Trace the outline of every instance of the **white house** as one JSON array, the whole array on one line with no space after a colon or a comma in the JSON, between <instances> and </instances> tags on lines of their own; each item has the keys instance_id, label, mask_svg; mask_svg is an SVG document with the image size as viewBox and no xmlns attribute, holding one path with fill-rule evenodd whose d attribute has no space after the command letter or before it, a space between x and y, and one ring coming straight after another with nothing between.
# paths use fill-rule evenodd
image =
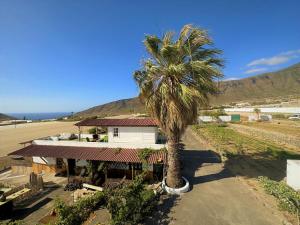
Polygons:
<instances>
[{"instance_id":1,"label":"white house","mask_svg":"<svg viewBox=\"0 0 300 225\"><path fill-rule=\"evenodd\" d=\"M156 127L141 127L115 126L111 126L113 127L108 127L108 143L143 143L156 144L158 135L158 128Z\"/></svg>"},{"instance_id":2,"label":"white house","mask_svg":"<svg viewBox=\"0 0 300 225\"><path fill-rule=\"evenodd\" d=\"M78 175L78 171L82 171L82 168L86 167L89 161L94 161L105 162L109 164L110 171L115 170L122 176L132 178L137 171L142 170L145 159L141 159L139 152L145 149L151 149L151 154L146 160L149 170L153 176L159 174L160 178L162 174L162 166L166 161L166 154L165 149L167 145L159 143L161 139L159 133L157 124L155 120L150 118L144 119L87 119L75 124L79 130L78 139L72 140L61 139L34 140L31 145L10 154L11 155L19 155L27 157L32 157L33 161L32 167L34 172L39 173L59 173L66 171L71 175ZM89 136L83 134L81 128L85 126L106 128L108 140L105 142L101 139L92 139L91 142Z\"/></svg>"}]
</instances>

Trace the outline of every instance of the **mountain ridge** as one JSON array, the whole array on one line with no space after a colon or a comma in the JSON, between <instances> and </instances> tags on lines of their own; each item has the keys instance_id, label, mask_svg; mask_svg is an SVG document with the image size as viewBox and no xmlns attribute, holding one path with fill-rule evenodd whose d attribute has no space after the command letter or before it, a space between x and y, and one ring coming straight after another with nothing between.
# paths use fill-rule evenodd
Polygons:
<instances>
[{"instance_id":1,"label":"mountain ridge","mask_svg":"<svg viewBox=\"0 0 300 225\"><path fill-rule=\"evenodd\" d=\"M247 101L254 102L269 98L276 98L285 97L293 95L300 96L300 62L291 66L274 72L270 72L236 80L221 81L217 84L219 87L219 93L215 96L210 96L210 105L215 106L229 104L234 102ZM137 96L133 98L123 99L92 107L88 109L75 114L75 116L83 117L100 116L100 117L107 116L126 114L141 113L145 113L145 108Z\"/></svg>"},{"instance_id":2,"label":"mountain ridge","mask_svg":"<svg viewBox=\"0 0 300 225\"><path fill-rule=\"evenodd\" d=\"M10 120L17 119L13 117L2 113L0 113L0 121Z\"/></svg>"}]
</instances>

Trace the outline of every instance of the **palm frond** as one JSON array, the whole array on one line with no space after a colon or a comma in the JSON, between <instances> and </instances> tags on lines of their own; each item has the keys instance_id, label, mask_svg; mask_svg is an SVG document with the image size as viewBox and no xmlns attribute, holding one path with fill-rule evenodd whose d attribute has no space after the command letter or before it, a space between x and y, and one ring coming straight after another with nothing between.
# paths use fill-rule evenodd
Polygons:
<instances>
[{"instance_id":1,"label":"palm frond","mask_svg":"<svg viewBox=\"0 0 300 225\"><path fill-rule=\"evenodd\" d=\"M169 138L172 138L175 133L180 136L188 125L196 119L199 107L208 104L208 95L216 93L217 89L214 80L222 76L221 68L223 65L223 60L219 57L222 51L215 48L211 48L212 42L206 31L188 24L183 27L177 40L173 40L174 36L174 32L168 32L160 39L154 35L147 35L144 42L150 58L145 61L141 70L135 71L134 78L140 89L140 96L144 101L146 107L154 118L158 121L159 125Z\"/></svg>"}]
</instances>

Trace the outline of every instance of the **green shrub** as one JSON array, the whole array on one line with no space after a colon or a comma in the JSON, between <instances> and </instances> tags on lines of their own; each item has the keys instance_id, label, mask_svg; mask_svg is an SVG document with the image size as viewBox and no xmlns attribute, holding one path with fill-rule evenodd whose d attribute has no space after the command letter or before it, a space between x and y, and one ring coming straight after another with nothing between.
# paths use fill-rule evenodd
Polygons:
<instances>
[{"instance_id":1,"label":"green shrub","mask_svg":"<svg viewBox=\"0 0 300 225\"><path fill-rule=\"evenodd\" d=\"M96 192L94 195L83 198L82 198L74 204L72 205L68 205L58 198L55 203L55 211L57 212L58 216L58 220L56 224L59 225L79 225L83 223L95 209L104 203L105 195L103 192Z\"/></svg>"},{"instance_id":2,"label":"green shrub","mask_svg":"<svg viewBox=\"0 0 300 225\"><path fill-rule=\"evenodd\" d=\"M104 142L108 142L108 135L106 135L99 141Z\"/></svg>"},{"instance_id":3,"label":"green shrub","mask_svg":"<svg viewBox=\"0 0 300 225\"><path fill-rule=\"evenodd\" d=\"M96 134L97 128L95 127L91 128L88 130L89 135L90 134Z\"/></svg>"},{"instance_id":4,"label":"green shrub","mask_svg":"<svg viewBox=\"0 0 300 225\"><path fill-rule=\"evenodd\" d=\"M260 177L258 178L267 193L272 195L278 199L279 203L279 207L283 210L290 211L288 212L295 213L299 213L300 209L300 193L297 192L288 186L283 182L279 182L268 179L270 178L264 177Z\"/></svg>"},{"instance_id":5,"label":"green shrub","mask_svg":"<svg viewBox=\"0 0 300 225\"><path fill-rule=\"evenodd\" d=\"M225 108L219 108L221 109L213 110L206 110L201 112L200 114L204 116L211 116L217 118L220 116L222 116L227 115L224 109Z\"/></svg>"},{"instance_id":6,"label":"green shrub","mask_svg":"<svg viewBox=\"0 0 300 225\"><path fill-rule=\"evenodd\" d=\"M153 191L151 190L146 190L144 184L143 185L144 179L144 175L140 175L131 183L122 187L110 191L106 196L108 196L107 207L112 216L112 225L134 225L139 223L147 216L151 214L157 204L157 200Z\"/></svg>"},{"instance_id":7,"label":"green shrub","mask_svg":"<svg viewBox=\"0 0 300 225\"><path fill-rule=\"evenodd\" d=\"M153 154L155 150L154 150L150 148L143 148L145 149L140 149L138 152L138 156L141 161L146 162L149 157Z\"/></svg>"}]
</instances>

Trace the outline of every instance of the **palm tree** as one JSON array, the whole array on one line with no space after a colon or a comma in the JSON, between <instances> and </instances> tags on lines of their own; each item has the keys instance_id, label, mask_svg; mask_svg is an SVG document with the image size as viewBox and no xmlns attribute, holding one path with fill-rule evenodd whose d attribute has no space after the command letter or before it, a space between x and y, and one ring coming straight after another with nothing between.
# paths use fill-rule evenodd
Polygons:
<instances>
[{"instance_id":1,"label":"palm tree","mask_svg":"<svg viewBox=\"0 0 300 225\"><path fill-rule=\"evenodd\" d=\"M259 108L254 108L253 110L256 114L257 115L257 119L260 119L260 115L261 111Z\"/></svg>"},{"instance_id":2,"label":"palm tree","mask_svg":"<svg viewBox=\"0 0 300 225\"><path fill-rule=\"evenodd\" d=\"M199 106L207 103L208 95L215 93L217 89L214 82L214 79L222 76L220 69L224 62L218 56L221 52L220 50L210 47L213 44L206 31L191 25L185 25L180 32L178 39L174 40L174 32L167 32L161 39L154 35L146 35L144 42L146 49L149 54L149 58L144 60L142 69L134 72L134 78L138 85L140 90L140 96L151 116L156 119L160 127L167 137L168 141L168 162L167 185L174 188L182 186L179 151L181 137L188 125L192 123L196 120Z\"/></svg>"}]
</instances>

